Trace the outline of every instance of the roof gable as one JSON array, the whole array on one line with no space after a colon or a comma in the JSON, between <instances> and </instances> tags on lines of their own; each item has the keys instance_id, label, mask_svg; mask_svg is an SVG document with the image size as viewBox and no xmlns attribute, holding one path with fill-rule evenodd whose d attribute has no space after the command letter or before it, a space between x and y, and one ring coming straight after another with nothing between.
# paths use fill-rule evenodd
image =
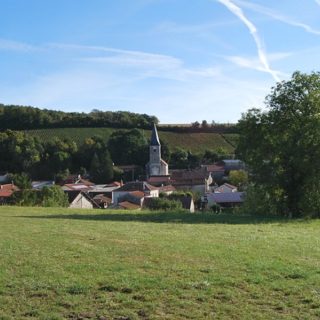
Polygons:
<instances>
[{"instance_id":1,"label":"roof gable","mask_svg":"<svg viewBox=\"0 0 320 320\"><path fill-rule=\"evenodd\" d=\"M148 191L157 190L157 188L151 185L144 181L139 181L137 182L131 182L127 183L121 187L115 190L114 191L114 192L123 191L141 191L143 192Z\"/></svg>"}]
</instances>

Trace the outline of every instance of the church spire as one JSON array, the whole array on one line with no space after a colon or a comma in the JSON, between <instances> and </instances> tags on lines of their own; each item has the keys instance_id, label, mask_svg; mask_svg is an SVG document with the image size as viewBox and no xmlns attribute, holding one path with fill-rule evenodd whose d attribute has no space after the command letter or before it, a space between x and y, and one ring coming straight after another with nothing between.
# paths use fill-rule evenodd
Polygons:
<instances>
[{"instance_id":1,"label":"church spire","mask_svg":"<svg viewBox=\"0 0 320 320\"><path fill-rule=\"evenodd\" d=\"M150 146L160 146L160 141L158 136L157 129L155 124L153 124L153 127L151 137Z\"/></svg>"}]
</instances>

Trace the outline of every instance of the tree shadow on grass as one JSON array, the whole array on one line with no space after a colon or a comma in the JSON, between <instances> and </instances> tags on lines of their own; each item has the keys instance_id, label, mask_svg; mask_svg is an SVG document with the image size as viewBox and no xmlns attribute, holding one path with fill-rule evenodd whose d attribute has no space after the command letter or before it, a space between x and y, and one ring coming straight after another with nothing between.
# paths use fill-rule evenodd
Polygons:
<instances>
[{"instance_id":1,"label":"tree shadow on grass","mask_svg":"<svg viewBox=\"0 0 320 320\"><path fill-rule=\"evenodd\" d=\"M98 221L141 222L164 223L198 224L236 224L234 225L246 224L283 223L289 222L289 220L277 217L262 217L246 215L224 214L196 213L174 212L142 212L140 213L112 213L90 214L59 214L37 215L31 215L19 216L19 218L46 219L68 219L81 220Z\"/></svg>"}]
</instances>

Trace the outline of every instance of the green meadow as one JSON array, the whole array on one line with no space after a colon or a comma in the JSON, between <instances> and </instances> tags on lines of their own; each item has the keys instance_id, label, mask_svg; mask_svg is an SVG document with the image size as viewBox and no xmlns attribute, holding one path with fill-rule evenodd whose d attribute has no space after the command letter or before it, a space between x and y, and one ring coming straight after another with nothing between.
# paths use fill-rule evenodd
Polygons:
<instances>
[{"instance_id":1,"label":"green meadow","mask_svg":"<svg viewBox=\"0 0 320 320\"><path fill-rule=\"evenodd\" d=\"M243 216L205 214L104 211L34 208L0 207L0 319L116 319L120 320L131 319L320 319L320 220L291 221Z\"/></svg>"}]
</instances>

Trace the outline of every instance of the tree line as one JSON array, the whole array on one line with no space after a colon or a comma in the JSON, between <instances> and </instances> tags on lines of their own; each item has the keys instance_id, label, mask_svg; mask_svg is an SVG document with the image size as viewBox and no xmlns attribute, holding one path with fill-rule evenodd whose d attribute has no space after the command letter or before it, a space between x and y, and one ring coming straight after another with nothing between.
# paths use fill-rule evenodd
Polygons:
<instances>
[{"instance_id":1,"label":"tree line","mask_svg":"<svg viewBox=\"0 0 320 320\"><path fill-rule=\"evenodd\" d=\"M26 173L31 179L50 180L54 180L58 182L63 179L71 173L79 173L83 175L89 175L92 181L96 183L106 183L114 179L122 179L129 180L133 176L124 177L122 171L117 167L123 165L136 165L140 167L140 170L136 170L135 175L143 175L145 166L149 160L149 141L145 136L143 130L135 129L129 130L118 130L113 132L108 141L99 136L95 136L88 138L80 145L68 138L63 139L54 137L48 142L43 142L39 138L30 136L22 131L17 131L7 130L0 133L0 172L7 172L17 174ZM171 168L182 169L193 169L204 163L212 163L228 156L226 152L222 147L216 151L208 150L201 154L193 153L187 150L180 148L176 148L172 151L165 142L161 140L162 154L162 158L169 163Z\"/></svg>"},{"instance_id":2,"label":"tree line","mask_svg":"<svg viewBox=\"0 0 320 320\"><path fill-rule=\"evenodd\" d=\"M69 112L41 109L29 106L5 105L0 103L0 128L3 130L9 129L14 130L25 130L49 128L73 128L96 127L125 128L128 129L133 128L150 129L154 123L158 125L159 121L155 116L124 111L103 111L94 109L89 113ZM211 133L237 133L237 127L233 124L221 124L213 122L209 124L205 119L200 123L196 121L188 125L178 126L180 125L163 125L158 127L159 131L164 131L184 133L213 132Z\"/></svg>"},{"instance_id":3,"label":"tree line","mask_svg":"<svg viewBox=\"0 0 320 320\"><path fill-rule=\"evenodd\" d=\"M102 111L95 109L89 113L67 112L43 109L27 106L8 105L0 104L0 127L3 130L7 129L16 130L22 130L46 128L88 127L102 127L125 128L140 128L149 129L153 123L158 124L159 120L154 116L123 111L111 112L113 111Z\"/></svg>"}]
</instances>

